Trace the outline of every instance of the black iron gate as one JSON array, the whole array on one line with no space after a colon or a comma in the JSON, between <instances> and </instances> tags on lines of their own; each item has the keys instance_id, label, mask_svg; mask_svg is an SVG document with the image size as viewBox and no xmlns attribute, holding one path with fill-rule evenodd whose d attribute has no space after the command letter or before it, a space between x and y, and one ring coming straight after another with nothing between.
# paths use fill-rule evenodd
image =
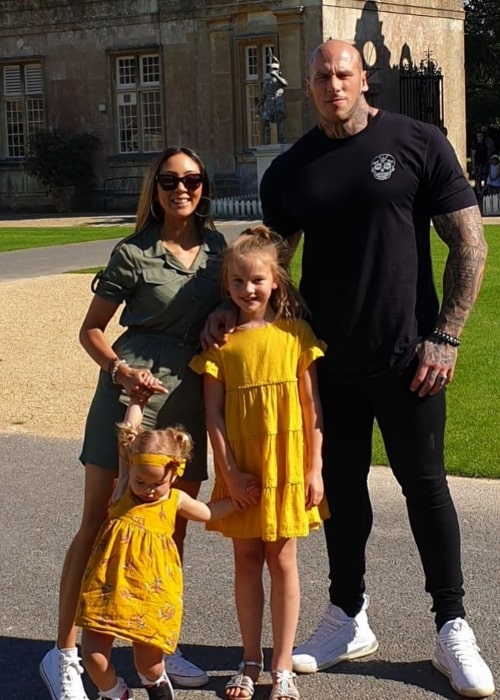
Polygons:
<instances>
[{"instance_id":1,"label":"black iron gate","mask_svg":"<svg viewBox=\"0 0 500 700\"><path fill-rule=\"evenodd\" d=\"M419 67L411 63L400 67L400 112L413 118L436 125L444 131L443 81L442 69L438 65L431 57L431 51L427 50L426 58L421 61Z\"/></svg>"}]
</instances>

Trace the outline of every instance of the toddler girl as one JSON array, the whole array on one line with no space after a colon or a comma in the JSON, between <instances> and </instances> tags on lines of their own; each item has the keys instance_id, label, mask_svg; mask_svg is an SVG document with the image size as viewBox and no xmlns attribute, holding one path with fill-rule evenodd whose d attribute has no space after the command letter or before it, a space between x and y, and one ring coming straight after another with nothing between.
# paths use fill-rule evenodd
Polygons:
<instances>
[{"instance_id":1,"label":"toddler girl","mask_svg":"<svg viewBox=\"0 0 500 700\"><path fill-rule=\"evenodd\" d=\"M98 535L84 575L76 623L82 627L82 662L99 691L99 697L108 700L127 700L131 696L123 679L118 677L110 659L114 639L118 637L132 642L135 666L149 697L156 700L173 700L174 693L164 667L163 654L171 654L176 648L181 626L183 582L179 554L172 537L177 514L189 520L204 521L223 517L235 509L229 497L205 505L180 490L173 488L176 478L182 476L186 460L191 456L192 444L190 436L181 429L145 430L140 427L144 402L132 399L123 423L118 425L120 454L120 473L112 499L109 515Z\"/></svg>"},{"instance_id":2,"label":"toddler girl","mask_svg":"<svg viewBox=\"0 0 500 700\"><path fill-rule=\"evenodd\" d=\"M322 463L322 417L317 387L315 360L324 354L324 344L315 337L309 325L300 318L305 308L286 270L288 248L282 239L263 226L245 230L225 251L222 270L224 288L238 309L236 328L219 349L210 349L191 359L190 367L203 374L207 425L214 453L216 479L212 496L216 498L230 497L236 508L249 506L244 512L207 527L232 538L234 551L236 608L243 642L243 658L238 671L226 685L226 697L246 699L253 697L255 683L263 664L261 642L264 595L262 578L264 562L268 565L271 581L271 613L274 643L272 662L273 686L269 700L297 700L299 696L292 670L292 651L298 619L300 598L296 541L321 525L318 507L323 498ZM262 490L260 503L252 504L252 492L248 489L256 478Z\"/></svg>"}]
</instances>

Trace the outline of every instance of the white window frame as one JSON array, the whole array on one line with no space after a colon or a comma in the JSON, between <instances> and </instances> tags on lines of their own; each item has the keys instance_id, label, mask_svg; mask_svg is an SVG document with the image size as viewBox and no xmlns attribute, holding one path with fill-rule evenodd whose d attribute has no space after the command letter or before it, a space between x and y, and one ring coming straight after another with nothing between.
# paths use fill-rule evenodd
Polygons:
<instances>
[{"instance_id":1,"label":"white window frame","mask_svg":"<svg viewBox=\"0 0 500 700\"><path fill-rule=\"evenodd\" d=\"M1 64L1 86L2 110L4 129L2 144L2 157L21 160L28 156L30 138L37 131L46 127L45 103L43 77L43 70L41 62L32 60L20 63L7 63Z\"/></svg>"},{"instance_id":2,"label":"white window frame","mask_svg":"<svg viewBox=\"0 0 500 700\"><path fill-rule=\"evenodd\" d=\"M256 110L256 104L261 95L265 79L269 76L269 70L272 55L276 55L276 43L267 37L263 39L254 38L244 45L244 59L245 63L243 73L245 77L245 87L243 93L243 112L245 116L245 139L247 148L253 149L262 143L262 122ZM254 70L255 58L257 62L256 70Z\"/></svg>"},{"instance_id":3,"label":"white window frame","mask_svg":"<svg viewBox=\"0 0 500 700\"><path fill-rule=\"evenodd\" d=\"M159 52L133 52L113 55L115 87L115 130L117 142L117 150L119 154L159 152L165 140L163 130L163 124L161 104L161 65ZM127 76L127 65L130 69L129 81L124 80Z\"/></svg>"}]
</instances>

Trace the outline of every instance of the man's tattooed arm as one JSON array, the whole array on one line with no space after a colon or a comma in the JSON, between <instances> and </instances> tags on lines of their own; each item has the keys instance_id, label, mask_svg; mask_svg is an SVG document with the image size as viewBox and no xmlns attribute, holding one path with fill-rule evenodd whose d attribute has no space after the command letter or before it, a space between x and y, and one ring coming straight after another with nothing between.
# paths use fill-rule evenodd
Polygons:
<instances>
[{"instance_id":1,"label":"man's tattooed arm","mask_svg":"<svg viewBox=\"0 0 500 700\"><path fill-rule=\"evenodd\" d=\"M487 246L480 212L477 205L451 213L435 216L433 221L437 234L449 248L449 252L445 267L443 279L443 298L436 326L455 337L460 336L468 316L478 295L482 282L487 252Z\"/></svg>"},{"instance_id":2,"label":"man's tattooed arm","mask_svg":"<svg viewBox=\"0 0 500 700\"><path fill-rule=\"evenodd\" d=\"M454 337L459 337L479 292L483 276L487 251L481 215L478 207L474 206L448 214L440 215L433 218L435 228L439 236L449 248L443 279L443 297L440 312L435 326ZM423 340L417 348L419 365L409 388L421 397L436 394L453 379L457 357L457 347L428 338Z\"/></svg>"}]
</instances>

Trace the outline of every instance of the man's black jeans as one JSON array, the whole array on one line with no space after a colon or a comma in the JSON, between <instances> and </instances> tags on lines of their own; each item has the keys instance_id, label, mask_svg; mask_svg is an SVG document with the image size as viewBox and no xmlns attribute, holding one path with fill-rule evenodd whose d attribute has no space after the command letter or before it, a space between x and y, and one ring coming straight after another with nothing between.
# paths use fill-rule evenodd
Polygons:
<instances>
[{"instance_id":1,"label":"man's black jeans","mask_svg":"<svg viewBox=\"0 0 500 700\"><path fill-rule=\"evenodd\" d=\"M371 459L373 423L375 418L380 428L392 470L405 496L411 528L419 551L425 575L425 589L432 597L437 629L454 617L464 617L459 525L455 508L449 491L444 467L443 446L446 416L445 391L431 397L420 398L408 389L416 366L371 378L341 380L330 373L321 360L318 364L320 391L324 416L323 476L331 517L324 522L330 569L330 600L352 618L361 609L365 587L365 547L372 527L373 517L367 482Z\"/></svg>"}]
</instances>

